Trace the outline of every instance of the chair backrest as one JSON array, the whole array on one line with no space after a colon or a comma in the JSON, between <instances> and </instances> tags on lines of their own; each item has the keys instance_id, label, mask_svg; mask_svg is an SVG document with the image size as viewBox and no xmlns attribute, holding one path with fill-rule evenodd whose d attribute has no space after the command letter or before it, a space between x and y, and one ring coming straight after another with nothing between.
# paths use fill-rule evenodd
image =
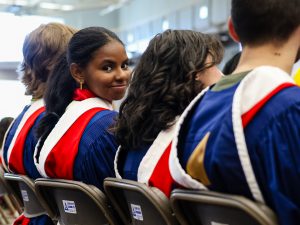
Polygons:
<instances>
[{"instance_id":1,"label":"chair backrest","mask_svg":"<svg viewBox=\"0 0 300 225\"><path fill-rule=\"evenodd\" d=\"M94 186L77 181L58 179L38 178L40 179L35 180L35 188L38 196L42 203L43 204L48 205L49 213L53 218L54 220L58 220L59 224L70 225L89 225L112 224L110 225L120 224L120 222L108 203L105 194Z\"/></svg>"},{"instance_id":2,"label":"chair backrest","mask_svg":"<svg viewBox=\"0 0 300 225\"><path fill-rule=\"evenodd\" d=\"M24 175L19 175L15 174L5 173L4 176L5 180L12 186L13 186L18 196L21 196L23 204L24 210L23 214L28 218L30 218L38 216L45 214L47 214L46 209L42 206L37 198L34 187L34 183L33 180L28 177Z\"/></svg>"},{"instance_id":3,"label":"chair backrest","mask_svg":"<svg viewBox=\"0 0 300 225\"><path fill-rule=\"evenodd\" d=\"M1 197L4 196L4 195L9 193L8 187L9 188L7 183L4 179L4 172L2 168L0 166L0 195Z\"/></svg>"},{"instance_id":4,"label":"chair backrest","mask_svg":"<svg viewBox=\"0 0 300 225\"><path fill-rule=\"evenodd\" d=\"M159 189L145 185L145 184L130 180L114 178L106 178L104 181L104 188L107 195L111 201L114 207L118 212L122 219L125 224L140 224L147 225L158 224L162 225L165 224L169 225L178 223L171 209L170 205L169 200Z\"/></svg>"},{"instance_id":5,"label":"chair backrest","mask_svg":"<svg viewBox=\"0 0 300 225\"><path fill-rule=\"evenodd\" d=\"M232 195L209 191L187 190L177 189L172 191L171 198L171 204L176 216L182 225L194 225L198 224L205 225L217 225L221 224L232 225L278 225L276 217L272 210L267 207L266 205L260 204L241 196Z\"/></svg>"},{"instance_id":6,"label":"chair backrest","mask_svg":"<svg viewBox=\"0 0 300 225\"><path fill-rule=\"evenodd\" d=\"M17 203L20 207L23 207L23 204L22 197L19 191L19 187L17 183L15 182L10 182L10 180L6 180L4 176L5 173L3 169L1 167L0 172L0 180L1 192L1 196L7 193L7 194L12 195L15 199Z\"/></svg>"}]
</instances>

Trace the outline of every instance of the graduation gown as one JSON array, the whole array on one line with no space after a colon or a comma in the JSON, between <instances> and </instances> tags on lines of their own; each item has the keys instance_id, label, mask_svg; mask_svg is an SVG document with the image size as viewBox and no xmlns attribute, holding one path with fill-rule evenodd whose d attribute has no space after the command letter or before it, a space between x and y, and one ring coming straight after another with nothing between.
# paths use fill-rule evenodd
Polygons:
<instances>
[{"instance_id":1,"label":"graduation gown","mask_svg":"<svg viewBox=\"0 0 300 225\"><path fill-rule=\"evenodd\" d=\"M289 225L297 225L300 220L300 197L299 193L300 183L300 105L300 88L296 86L288 74L275 67L264 66L255 69L248 73L231 75L224 78L213 87L202 92L194 99L181 116L176 129L169 160L169 166L173 179L183 187L198 189L206 189L245 196L255 201L265 203L274 210L278 217L280 224Z\"/></svg>"},{"instance_id":2,"label":"graduation gown","mask_svg":"<svg viewBox=\"0 0 300 225\"><path fill-rule=\"evenodd\" d=\"M162 191L167 197L170 197L171 190L174 188L174 182L171 176L170 171L168 165L169 160L169 156L175 132L175 125L166 130L159 133L157 137L154 141L150 146L144 146L139 149L131 150L127 152L124 151L120 145L115 158L115 172L117 178L121 178L133 180L152 186L156 187Z\"/></svg>"},{"instance_id":3,"label":"graduation gown","mask_svg":"<svg viewBox=\"0 0 300 225\"><path fill-rule=\"evenodd\" d=\"M17 118L13 122L6 134L4 139L4 143L1 156L2 158L3 166L9 171L13 173L25 175L33 179L40 177L40 176L34 164L33 157L34 151L37 141L35 134L35 128L37 127L38 123L43 116L45 109L44 104L42 99L34 101L29 105L25 106L23 110ZM53 223L51 219L46 215L40 215L36 217L32 218L27 218L22 214L15 222L14 220L14 225L52 225Z\"/></svg>"},{"instance_id":4,"label":"graduation gown","mask_svg":"<svg viewBox=\"0 0 300 225\"><path fill-rule=\"evenodd\" d=\"M117 149L117 145L114 137L109 130L113 124L117 113L112 110L112 105L101 99L92 95L87 96L83 95L70 103L66 110L46 139L39 154L35 153L36 157L35 163L38 170L43 177L57 178L75 180L94 185L103 190L103 180L107 177L114 177L113 160Z\"/></svg>"},{"instance_id":5,"label":"graduation gown","mask_svg":"<svg viewBox=\"0 0 300 225\"><path fill-rule=\"evenodd\" d=\"M44 113L45 109L44 104L42 99L34 101L29 105L25 107L19 116L15 119L5 135L3 147L1 157L2 157L3 165L7 170L13 173L21 174L26 175L34 179L39 177L39 174L34 165L33 157L35 146L37 142L37 139L35 135L35 129L39 121L42 117Z\"/></svg>"}]
</instances>

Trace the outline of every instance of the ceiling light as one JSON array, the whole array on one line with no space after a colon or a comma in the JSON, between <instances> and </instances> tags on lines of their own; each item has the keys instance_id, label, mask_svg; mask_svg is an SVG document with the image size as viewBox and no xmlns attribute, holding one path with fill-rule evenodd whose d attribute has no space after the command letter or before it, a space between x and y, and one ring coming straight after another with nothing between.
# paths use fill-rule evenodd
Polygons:
<instances>
[{"instance_id":1,"label":"ceiling light","mask_svg":"<svg viewBox=\"0 0 300 225\"><path fill-rule=\"evenodd\" d=\"M14 3L15 5L26 6L28 5L28 1L24 0L18 0L14 1Z\"/></svg>"},{"instance_id":2,"label":"ceiling light","mask_svg":"<svg viewBox=\"0 0 300 225\"><path fill-rule=\"evenodd\" d=\"M60 5L55 3L46 2L42 2L39 4L40 8L49 9L55 10L60 9Z\"/></svg>"},{"instance_id":3,"label":"ceiling light","mask_svg":"<svg viewBox=\"0 0 300 225\"><path fill-rule=\"evenodd\" d=\"M199 18L202 19L206 19L208 16L208 7L207 6L203 6L199 8Z\"/></svg>"},{"instance_id":4,"label":"ceiling light","mask_svg":"<svg viewBox=\"0 0 300 225\"><path fill-rule=\"evenodd\" d=\"M39 4L40 8L54 10L56 10L69 11L74 9L74 6L70 5L63 5L55 3L47 2L42 2Z\"/></svg>"},{"instance_id":5,"label":"ceiling light","mask_svg":"<svg viewBox=\"0 0 300 225\"><path fill-rule=\"evenodd\" d=\"M72 5L61 5L61 10L66 11L70 11L74 9L74 6Z\"/></svg>"},{"instance_id":6,"label":"ceiling light","mask_svg":"<svg viewBox=\"0 0 300 225\"><path fill-rule=\"evenodd\" d=\"M168 20L164 20L162 24L162 30L164 31L168 29L169 29L169 24Z\"/></svg>"}]
</instances>

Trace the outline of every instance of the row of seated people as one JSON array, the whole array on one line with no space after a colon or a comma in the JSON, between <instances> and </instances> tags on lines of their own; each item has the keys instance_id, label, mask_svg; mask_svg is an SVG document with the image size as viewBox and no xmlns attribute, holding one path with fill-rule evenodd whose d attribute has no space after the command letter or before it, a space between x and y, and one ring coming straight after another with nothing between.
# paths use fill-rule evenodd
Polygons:
<instances>
[{"instance_id":1,"label":"row of seated people","mask_svg":"<svg viewBox=\"0 0 300 225\"><path fill-rule=\"evenodd\" d=\"M202 189L242 195L250 199L268 205L276 212L280 224L295 225L300 220L299 173L299 155L297 151L299 144L299 89L289 75L294 63L298 58L300 27L298 22L300 3L293 1L287 3L283 0L269 1L252 1L232 0L232 14L228 24L232 38L242 43L243 49L239 63L231 75L224 77L216 67L222 58L223 50L219 41L211 35L189 30L169 30L157 35L152 39L132 74L128 66L128 60L123 42L112 32L102 27L89 27L78 31L60 24L42 25L27 36L23 48L22 80L27 89L27 94L32 95L32 102L16 119L6 135L2 153L4 167L13 173L26 174L33 179L44 177L77 180L94 185L103 191L103 180L109 176L134 180L159 188L168 198L174 188ZM52 224L52 220L44 216L32 218L26 224ZM112 102L123 97L130 83L127 95L120 108L119 114L113 110ZM279 18L277 12L289 12ZM17 224L23 223L21 218Z\"/></svg>"}]
</instances>

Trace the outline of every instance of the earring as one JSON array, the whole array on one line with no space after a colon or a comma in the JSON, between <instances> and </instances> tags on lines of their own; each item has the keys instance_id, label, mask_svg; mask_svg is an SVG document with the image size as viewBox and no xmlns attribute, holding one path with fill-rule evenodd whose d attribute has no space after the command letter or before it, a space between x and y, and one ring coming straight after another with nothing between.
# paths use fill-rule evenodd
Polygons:
<instances>
[{"instance_id":1,"label":"earring","mask_svg":"<svg viewBox=\"0 0 300 225\"><path fill-rule=\"evenodd\" d=\"M83 88L84 81L82 80L79 81L80 86L80 90L84 89Z\"/></svg>"}]
</instances>

